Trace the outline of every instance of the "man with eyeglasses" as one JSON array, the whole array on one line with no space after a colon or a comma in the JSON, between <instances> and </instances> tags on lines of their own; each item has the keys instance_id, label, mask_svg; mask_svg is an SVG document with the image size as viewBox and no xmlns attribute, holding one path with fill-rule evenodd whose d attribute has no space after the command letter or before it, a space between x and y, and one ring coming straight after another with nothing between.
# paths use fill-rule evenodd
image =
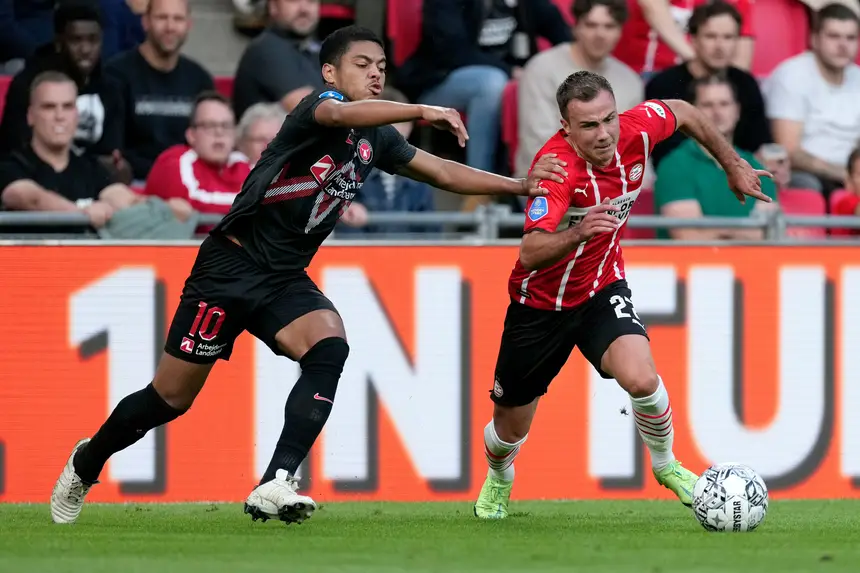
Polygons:
<instances>
[{"instance_id":1,"label":"man with eyeglasses","mask_svg":"<svg viewBox=\"0 0 860 573\"><path fill-rule=\"evenodd\" d=\"M193 211L206 214L227 214L250 171L250 166L243 154L234 151L236 135L235 118L229 102L225 97L215 91L208 91L199 95L194 103L189 126L185 133L187 144L171 146L157 158L147 178L144 194L162 198L176 211L189 214Z\"/></svg>"}]
</instances>

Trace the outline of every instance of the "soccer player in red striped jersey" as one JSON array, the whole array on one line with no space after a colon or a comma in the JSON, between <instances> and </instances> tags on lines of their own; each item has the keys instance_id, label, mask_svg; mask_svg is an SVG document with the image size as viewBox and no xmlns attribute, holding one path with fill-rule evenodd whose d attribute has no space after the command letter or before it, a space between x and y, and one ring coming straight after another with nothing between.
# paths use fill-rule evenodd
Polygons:
<instances>
[{"instance_id":1,"label":"soccer player in red striped jersey","mask_svg":"<svg viewBox=\"0 0 860 573\"><path fill-rule=\"evenodd\" d=\"M567 162L566 182L541 181L548 194L531 198L527 203L525 228L519 256L509 279L510 304L507 310L491 395L494 405L493 418L484 430L488 475L474 508L476 516L489 519L506 518L514 474L513 460L526 440L539 400L576 345L603 378L613 378L630 394L634 419L640 435L649 450L655 478L689 507L696 476L673 457L672 408L665 388L652 359L646 327L635 311L626 281L619 237L642 186L644 167L655 145L679 129L699 142L725 170L730 190L743 202L747 196L770 203L761 190L760 176L770 176L742 160L723 136L690 104L677 100L650 100L619 115L611 86L604 77L584 70L570 75L556 92L563 127L536 155L553 153Z\"/></svg>"}]
</instances>

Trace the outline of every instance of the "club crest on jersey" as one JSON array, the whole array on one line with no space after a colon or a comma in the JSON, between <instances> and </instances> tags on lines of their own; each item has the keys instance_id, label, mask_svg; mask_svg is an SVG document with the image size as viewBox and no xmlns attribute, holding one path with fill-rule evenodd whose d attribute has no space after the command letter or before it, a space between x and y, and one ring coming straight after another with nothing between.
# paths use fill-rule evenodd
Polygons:
<instances>
[{"instance_id":1,"label":"club crest on jersey","mask_svg":"<svg viewBox=\"0 0 860 573\"><path fill-rule=\"evenodd\" d=\"M534 198L531 206L528 211L528 216L531 221L537 221L539 220L548 214L548 202L546 197L540 196Z\"/></svg>"},{"instance_id":2,"label":"club crest on jersey","mask_svg":"<svg viewBox=\"0 0 860 573\"><path fill-rule=\"evenodd\" d=\"M361 139L357 146L357 152L359 160L363 163L368 164L372 160L373 154L373 149L370 143L367 139Z\"/></svg>"},{"instance_id":3,"label":"club crest on jersey","mask_svg":"<svg viewBox=\"0 0 860 573\"><path fill-rule=\"evenodd\" d=\"M335 99L339 101L343 101L345 96L336 91L330 90L322 93L318 96L318 99Z\"/></svg>"},{"instance_id":4,"label":"club crest on jersey","mask_svg":"<svg viewBox=\"0 0 860 573\"><path fill-rule=\"evenodd\" d=\"M323 183L335 168L335 163L330 155L326 155L311 166L310 169L311 173L318 183Z\"/></svg>"},{"instance_id":5,"label":"club crest on jersey","mask_svg":"<svg viewBox=\"0 0 860 573\"><path fill-rule=\"evenodd\" d=\"M642 176L644 169L642 164L635 164L630 170L628 177L629 181L634 182L638 181Z\"/></svg>"},{"instance_id":6,"label":"club crest on jersey","mask_svg":"<svg viewBox=\"0 0 860 573\"><path fill-rule=\"evenodd\" d=\"M652 101L646 101L643 105L648 108L652 110L662 119L666 119L666 113L663 107L659 103Z\"/></svg>"}]
</instances>

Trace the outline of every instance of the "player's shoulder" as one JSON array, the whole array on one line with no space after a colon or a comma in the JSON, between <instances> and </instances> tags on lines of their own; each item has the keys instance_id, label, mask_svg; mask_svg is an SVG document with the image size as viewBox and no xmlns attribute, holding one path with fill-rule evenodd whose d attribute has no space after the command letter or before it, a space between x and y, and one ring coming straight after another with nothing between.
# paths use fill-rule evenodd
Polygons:
<instances>
[{"instance_id":1,"label":"player's shoulder","mask_svg":"<svg viewBox=\"0 0 860 573\"><path fill-rule=\"evenodd\" d=\"M191 147L186 144L179 144L169 147L158 156L156 162L163 165L177 163L184 156L190 156L192 161L197 159L197 156Z\"/></svg>"},{"instance_id":2,"label":"player's shoulder","mask_svg":"<svg viewBox=\"0 0 860 573\"><path fill-rule=\"evenodd\" d=\"M566 139L565 134L563 130L558 130L551 138L547 140L541 148L535 155L532 162L532 168L543 155L552 153L557 155L557 157L566 161L569 163L573 160L579 159Z\"/></svg>"},{"instance_id":3,"label":"player's shoulder","mask_svg":"<svg viewBox=\"0 0 860 573\"><path fill-rule=\"evenodd\" d=\"M628 110L623 112L619 116L622 126L626 123L636 122L645 119L649 119L655 116L665 120L674 114L668 104L663 99L648 99Z\"/></svg>"},{"instance_id":4,"label":"player's shoulder","mask_svg":"<svg viewBox=\"0 0 860 573\"><path fill-rule=\"evenodd\" d=\"M559 130L556 134L549 139L535 155L533 159L530 171L539 160L546 154L553 154L559 159L564 160L567 164L566 169L569 175L568 177L564 177L564 183L560 183L549 180L542 181L541 186L552 194L559 193L568 193L568 187L572 184L570 174L576 172L579 166L584 164L583 160L576 154L565 138L564 130Z\"/></svg>"},{"instance_id":5,"label":"player's shoulder","mask_svg":"<svg viewBox=\"0 0 860 573\"><path fill-rule=\"evenodd\" d=\"M318 105L327 100L342 102L348 101L345 95L330 86L326 86L315 90L303 98L287 116L288 120L300 120L307 119L313 112Z\"/></svg>"},{"instance_id":6,"label":"player's shoulder","mask_svg":"<svg viewBox=\"0 0 860 573\"><path fill-rule=\"evenodd\" d=\"M645 132L654 137L661 133L660 139L667 137L677 129L677 119L672 109L666 101L659 99L649 99L631 109L619 114L620 132L620 138L639 137L641 132Z\"/></svg>"}]
</instances>

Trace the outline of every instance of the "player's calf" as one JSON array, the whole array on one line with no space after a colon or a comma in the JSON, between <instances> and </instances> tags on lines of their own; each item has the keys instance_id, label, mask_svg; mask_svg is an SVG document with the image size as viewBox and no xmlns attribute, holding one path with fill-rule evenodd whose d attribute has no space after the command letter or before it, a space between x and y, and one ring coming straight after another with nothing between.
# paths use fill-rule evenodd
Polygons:
<instances>
[{"instance_id":1,"label":"player's calf","mask_svg":"<svg viewBox=\"0 0 860 573\"><path fill-rule=\"evenodd\" d=\"M476 516L485 519L501 519L507 517L510 497L515 474L514 461L522 446L527 439L528 424L522 432L507 427L506 435L512 433L516 436L523 436L517 440L510 442L503 440L498 434L496 427L496 420L491 420L484 429L484 451L488 466L488 473L484 484L473 509ZM525 409L531 409L531 415L527 417L529 424L534 411L530 405ZM497 414L501 408L496 407Z\"/></svg>"},{"instance_id":2,"label":"player's calf","mask_svg":"<svg viewBox=\"0 0 860 573\"><path fill-rule=\"evenodd\" d=\"M672 409L668 393L660 377L656 373L647 338L635 335L621 336L611 344L602 361L602 369L613 375L620 385L630 394L634 421L641 438L649 450L654 475L658 482L675 493L684 505L690 506L692 502L692 492L697 476L685 468L676 460L673 452L674 430Z\"/></svg>"},{"instance_id":3,"label":"player's calf","mask_svg":"<svg viewBox=\"0 0 860 573\"><path fill-rule=\"evenodd\" d=\"M488 475L496 479L507 481L513 481L515 473L513 462L527 438L527 433L523 434L522 438L512 442L507 442L501 439L497 433L495 420L491 420L484 429L484 447L485 455L488 465Z\"/></svg>"},{"instance_id":4,"label":"player's calf","mask_svg":"<svg viewBox=\"0 0 860 573\"><path fill-rule=\"evenodd\" d=\"M331 412L339 379L349 352L349 347L343 338L335 336L323 339L312 346L299 360L302 371L301 376L292 389L285 406L285 422L271 461L259 485L248 497L245 504L245 512L251 515L253 519L279 519L288 523L300 523L312 515L317 506L310 497L298 494L298 482L294 475L322 430Z\"/></svg>"},{"instance_id":5,"label":"player's calf","mask_svg":"<svg viewBox=\"0 0 860 573\"><path fill-rule=\"evenodd\" d=\"M137 442L150 430L170 422L185 413L203 386L213 364L193 364L165 354L159 364L153 382L142 389L123 398L91 440L75 454L74 465L78 474L86 483L95 483L108 459L115 453L125 449Z\"/></svg>"},{"instance_id":6,"label":"player's calf","mask_svg":"<svg viewBox=\"0 0 860 573\"><path fill-rule=\"evenodd\" d=\"M74 466L81 479L90 484L95 483L108 459L115 453L125 449L137 442L150 430L167 423L181 416L186 410L176 409L165 401L154 388L152 383L145 388L122 399L92 439L78 450L74 457Z\"/></svg>"}]
</instances>

